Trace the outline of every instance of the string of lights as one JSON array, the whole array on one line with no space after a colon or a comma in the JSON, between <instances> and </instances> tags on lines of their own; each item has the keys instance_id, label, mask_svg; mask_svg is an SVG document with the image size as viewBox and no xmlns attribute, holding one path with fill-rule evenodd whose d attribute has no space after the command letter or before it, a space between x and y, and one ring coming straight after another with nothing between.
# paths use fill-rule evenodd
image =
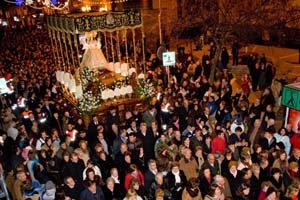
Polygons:
<instances>
[{"instance_id":1,"label":"string of lights","mask_svg":"<svg viewBox=\"0 0 300 200\"><path fill-rule=\"evenodd\" d=\"M68 8L70 0L65 0L67 1L62 2L55 0L14 0L16 1L8 0L3 0L7 3L14 4L17 6L27 6L36 9L42 9L46 8L56 10L63 10ZM123 3L129 1L127 0L106 0L102 1L96 0L80 0L78 1L86 5L104 5L116 3ZM85 11L89 11L88 7Z\"/></svg>"}]
</instances>

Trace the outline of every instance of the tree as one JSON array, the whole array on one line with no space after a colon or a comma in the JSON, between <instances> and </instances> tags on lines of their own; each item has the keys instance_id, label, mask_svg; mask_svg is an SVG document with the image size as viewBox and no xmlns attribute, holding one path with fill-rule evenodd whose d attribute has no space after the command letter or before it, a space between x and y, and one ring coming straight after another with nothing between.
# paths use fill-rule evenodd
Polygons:
<instances>
[{"instance_id":1,"label":"tree","mask_svg":"<svg viewBox=\"0 0 300 200\"><path fill-rule=\"evenodd\" d=\"M294 0L208 0L182 0L181 5L182 15L178 22L174 27L174 34L180 34L189 29L197 27L201 27L203 33L209 31L211 35L210 36L216 47L216 52L214 57L212 60L212 66L211 73L209 78L210 82L214 82L216 68L218 64L222 48L232 36L238 37L240 39L245 39L250 28L255 28L256 31L269 30L275 27L281 27L300 26L298 25L300 18L300 10L299 6L295 4Z\"/></svg>"}]
</instances>

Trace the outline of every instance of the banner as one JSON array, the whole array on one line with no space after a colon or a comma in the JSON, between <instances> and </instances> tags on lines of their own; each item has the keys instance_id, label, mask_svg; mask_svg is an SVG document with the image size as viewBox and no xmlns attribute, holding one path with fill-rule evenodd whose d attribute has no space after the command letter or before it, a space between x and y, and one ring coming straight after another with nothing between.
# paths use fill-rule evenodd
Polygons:
<instances>
[{"instance_id":1,"label":"banner","mask_svg":"<svg viewBox=\"0 0 300 200\"><path fill-rule=\"evenodd\" d=\"M300 111L298 111L294 109L289 109L288 120L287 124L288 122L288 124L292 124L293 130L295 132L297 132L298 127L298 125L300 129Z\"/></svg>"},{"instance_id":2,"label":"banner","mask_svg":"<svg viewBox=\"0 0 300 200\"><path fill-rule=\"evenodd\" d=\"M175 66L176 60L175 52L164 52L162 58L163 56L163 66Z\"/></svg>"},{"instance_id":3,"label":"banner","mask_svg":"<svg viewBox=\"0 0 300 200\"><path fill-rule=\"evenodd\" d=\"M142 26L142 17L140 11L130 11L128 12L114 12L103 14L95 13L72 15L53 15L47 17L47 23L49 28L58 31L68 33L74 33L78 34L94 30L98 31L117 30L115 29L132 28Z\"/></svg>"}]
</instances>

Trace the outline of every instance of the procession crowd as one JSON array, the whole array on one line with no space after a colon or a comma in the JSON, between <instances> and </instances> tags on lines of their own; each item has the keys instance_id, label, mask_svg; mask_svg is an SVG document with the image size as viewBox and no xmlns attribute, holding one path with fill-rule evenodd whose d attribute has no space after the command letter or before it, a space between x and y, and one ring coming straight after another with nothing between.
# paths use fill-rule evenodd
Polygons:
<instances>
[{"instance_id":1,"label":"procession crowd","mask_svg":"<svg viewBox=\"0 0 300 200\"><path fill-rule=\"evenodd\" d=\"M255 200L298 199L300 186L299 174L300 154L300 123L297 128L289 124L279 128L275 126L276 114L275 109L279 107L280 92L271 90L272 83L288 84L284 78L276 79L274 67L263 55L251 54L247 56L247 62L250 73L243 76L238 91L234 95L232 85L235 78L227 68L230 60L228 51L223 47L219 69L213 84L209 80L215 48L212 44L210 55L204 55L199 61L179 51L176 66L170 69L170 79L166 80L166 75L158 59L148 60L146 77L155 85L156 93L144 106L142 110L137 107L131 110L127 110L122 118L117 107L110 107L101 119L96 113L92 116L89 124L85 124L84 116L63 97L61 87L55 76L56 69L46 28L19 31L7 30L2 39L0 53L0 74L8 80L12 79L10 87L14 92L1 95L1 104L0 159L2 172L12 200L34 199L38 197L43 200L59 199L89 200L146 199L222 200L226 199L243 200ZM248 96L254 91L261 91L261 96L253 103L249 103ZM238 67L238 46L235 42L233 49L234 64Z\"/></svg>"}]
</instances>

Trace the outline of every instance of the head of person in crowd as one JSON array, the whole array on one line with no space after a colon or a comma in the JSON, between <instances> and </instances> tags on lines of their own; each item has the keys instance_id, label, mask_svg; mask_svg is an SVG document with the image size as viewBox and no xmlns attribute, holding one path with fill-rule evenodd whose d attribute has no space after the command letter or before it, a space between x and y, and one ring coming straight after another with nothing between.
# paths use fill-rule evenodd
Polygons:
<instances>
[{"instance_id":1,"label":"head of person in crowd","mask_svg":"<svg viewBox=\"0 0 300 200\"><path fill-rule=\"evenodd\" d=\"M236 192L236 196L240 198L246 198L248 197L249 199L250 191L250 185L249 185L246 183L242 183L239 187L237 191Z\"/></svg>"},{"instance_id":2,"label":"head of person in crowd","mask_svg":"<svg viewBox=\"0 0 300 200\"><path fill-rule=\"evenodd\" d=\"M216 199L220 199L222 195L222 192L220 188L217 184L211 184L209 188L209 191L207 195L211 198Z\"/></svg>"},{"instance_id":3,"label":"head of person in crowd","mask_svg":"<svg viewBox=\"0 0 300 200\"><path fill-rule=\"evenodd\" d=\"M266 192L266 200L277 200L278 196L277 197L277 192L273 187L269 187Z\"/></svg>"}]
</instances>

